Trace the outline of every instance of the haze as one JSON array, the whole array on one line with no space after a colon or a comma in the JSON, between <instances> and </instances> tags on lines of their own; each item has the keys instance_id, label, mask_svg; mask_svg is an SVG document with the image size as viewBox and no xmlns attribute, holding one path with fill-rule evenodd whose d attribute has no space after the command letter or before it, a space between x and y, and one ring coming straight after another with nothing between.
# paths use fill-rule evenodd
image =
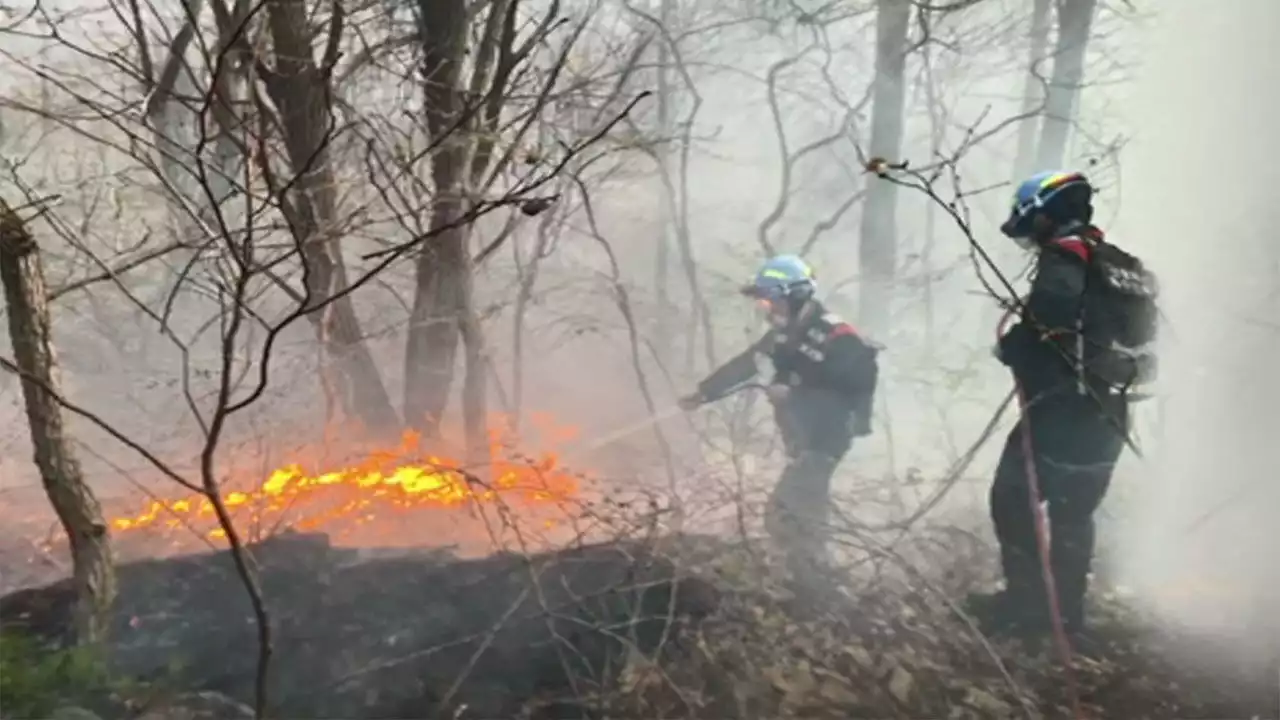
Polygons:
<instances>
[{"instance_id":1,"label":"haze","mask_svg":"<svg viewBox=\"0 0 1280 720\"><path fill-rule=\"evenodd\" d=\"M1168 290L1163 412L1155 428L1151 461L1131 464L1127 477L1143 488L1117 520L1129 525L1121 534L1125 574L1146 591L1145 596L1172 619L1252 639L1260 647L1276 647L1276 604L1280 597L1280 564L1270 557L1280 535L1273 513L1280 500L1274 457L1280 384L1274 369L1280 332L1280 253L1272 233L1277 217L1275 190L1280 174L1273 160L1280 146L1270 115L1280 93L1280 65L1268 50L1270 32L1280 21L1280 5L1262 0L1233 2L1228 13L1212 13L1200 2L1177 0L1161 4L1162 17L1151 36L1140 81L1128 105L1138 131L1126 158L1119 236L1158 266Z\"/></svg>"},{"instance_id":2,"label":"haze","mask_svg":"<svg viewBox=\"0 0 1280 720\"><path fill-rule=\"evenodd\" d=\"M1146 459L1127 455L1105 509L1102 560L1109 578L1173 622L1268 645L1280 625L1270 612L1280 598L1280 563L1267 559L1280 538L1272 515L1280 500L1272 459L1280 384L1272 368L1280 349L1280 252L1273 234L1280 145L1274 125L1280 70L1271 49L1280 9L1276 0L1164 0L1142 4L1104 3L1095 23L1077 121L1065 163L1086 170L1100 185L1099 219L1115 240L1145 258L1165 281L1167 325L1161 398L1138 409L1138 440ZM520 369L522 407L586 429L579 462L639 484L662 476L661 448L644 422L651 410L637 389L633 352L615 303L617 285L628 288L642 338L641 361L666 440L676 448L685 492L694 493L706 463L727 463L707 450L670 404L710 367L704 339L688 347L685 330L698 319L673 246L668 305L660 305L654 285L654 249L669 223L651 158L634 153L593 194L595 218L569 199L528 309ZM762 257L758 231L780 196L779 142L762 80L771 64L809 48L779 79L780 117L790 151L834 132L839 140L796 165L784 212L766 235L778 249L793 250L868 181L859 163L867 148L868 110L844 122L872 79L873 13L842 21L823 45L804 24L779 31L743 23L685 41L702 108L693 122L687 182L689 229L721 361L759 332L758 320L732 291ZM939 476L969 444L1009 388L1007 375L989 355L998 311L972 272L967 238L921 193L898 193L899 284L887 327L875 333L887 348L876 435L860 443L842 467L839 491L849 493L869 481ZM909 62L903 157L919 167L955 151L970 131L994 133L963 153L956 164L976 235L1012 276L1026 263L997 235L1013 177L1024 72L1027 2L987 0L939 27L951 46L929 48L942 115L932 118L921 57ZM79 236L105 257L123 252L144 233L173 234L157 178L125 153L63 131L41 140L33 117L1 104L5 151L27 189L64 195L55 219L33 224L49 241L51 285L90 274L95 265L54 232ZM182 464L198 450L198 430L180 394L180 354L107 283L102 296L70 298L55 310L58 338L72 397ZM232 427L237 444L222 454L260 476L303 434L314 443L324 403L317 391L316 342L301 322L283 337L269 394ZM489 403L514 389L513 291L535 250L537 219L521 220L512 242L477 272L475 293L498 386ZM403 263L356 296L371 350L393 400L402 396L412 263ZM859 204L837 219L809 253L832 307L860 323ZM338 175L353 188L342 202L374 208L343 249L352 267L366 267L361 255L411 235L363 184L362 136L341 147ZM347 89L356 114L383 131L422 106L417 87L400 69L370 69ZM86 73L83 56L34 39L4 40L4 94L36 102L42 83L17 65L37 52L65 73ZM95 485L104 496L132 492L117 468L147 465L81 419L73 422ZM986 533L985 494L1002 432L985 447L938 515ZM3 485L36 494L39 480L29 463L17 384L5 381ZM636 42L621 9L606 3L574 62L607 64L604 48ZM173 323L187 333L218 310L209 299L189 298ZM95 17L68 25L84 37L121 37L119 28ZM196 370L217 372L217 344L207 337L192 347ZM130 274L121 284L153 295L171 271ZM590 222L609 240L621 268L616 284ZM657 110L652 102L637 110L638 126L653 127ZM285 298L265 296L262 314L281 315ZM480 221L476 236L492 237L506 220ZM723 437L725 424L702 415L698 427ZM101 187L110 187L113 214L94 202ZM865 520L884 519L888 510L855 506ZM692 96L677 93L676 120L687 114ZM556 141L545 128L539 148L555 153ZM605 444L594 441L624 427L637 428ZM456 397L446 424L457 435ZM0 192L22 196L7 175ZM952 181L944 175L937 187L948 199ZM664 321L674 338L655 342ZM165 488L152 471L144 483Z\"/></svg>"}]
</instances>

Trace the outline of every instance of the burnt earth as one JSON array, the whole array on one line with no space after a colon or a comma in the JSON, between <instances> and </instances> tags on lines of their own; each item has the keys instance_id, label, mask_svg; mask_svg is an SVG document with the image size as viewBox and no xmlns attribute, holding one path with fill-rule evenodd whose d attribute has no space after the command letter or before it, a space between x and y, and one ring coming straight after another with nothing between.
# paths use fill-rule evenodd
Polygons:
<instances>
[{"instance_id":1,"label":"burnt earth","mask_svg":"<svg viewBox=\"0 0 1280 720\"><path fill-rule=\"evenodd\" d=\"M607 688L615 679L630 645L645 653L655 650L673 623L713 612L716 593L702 582L678 579L674 566L640 545L609 543L532 556L501 554L482 560L460 561L439 553L419 552L370 557L368 552L333 548L324 535L284 535L253 547L275 635L270 707L276 717L341 718L451 717L465 704L468 717L514 717L534 698L582 697ZM257 639L251 608L227 552L123 564L119 569L120 594L115 605L109 653L113 673L168 687L218 692L245 703L253 701ZM65 581L0 597L0 621L6 631L21 630L53 642L63 642L74 593Z\"/></svg>"}]
</instances>

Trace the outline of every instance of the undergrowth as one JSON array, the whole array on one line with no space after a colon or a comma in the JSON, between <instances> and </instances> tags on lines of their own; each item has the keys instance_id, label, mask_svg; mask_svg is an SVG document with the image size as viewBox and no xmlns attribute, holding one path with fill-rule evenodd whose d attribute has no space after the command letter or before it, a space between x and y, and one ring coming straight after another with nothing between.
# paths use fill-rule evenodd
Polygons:
<instances>
[{"instance_id":1,"label":"undergrowth","mask_svg":"<svg viewBox=\"0 0 1280 720\"><path fill-rule=\"evenodd\" d=\"M35 718L48 717L58 706L74 703L85 697L108 690L110 683L104 664L93 648L81 647L66 649L49 647L21 632L8 630L0 632L0 705L7 718Z\"/></svg>"}]
</instances>

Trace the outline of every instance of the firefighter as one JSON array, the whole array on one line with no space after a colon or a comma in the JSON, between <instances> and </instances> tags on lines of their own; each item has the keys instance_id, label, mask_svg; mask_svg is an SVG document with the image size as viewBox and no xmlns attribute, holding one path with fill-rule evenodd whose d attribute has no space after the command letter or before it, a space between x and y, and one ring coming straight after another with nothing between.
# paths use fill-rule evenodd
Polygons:
<instances>
[{"instance_id":1,"label":"firefighter","mask_svg":"<svg viewBox=\"0 0 1280 720\"><path fill-rule=\"evenodd\" d=\"M775 372L766 392L772 403L788 462L771 496L765 518L766 529L780 549L794 580L805 585L822 578L821 569L827 565L825 529L828 520L830 485L835 468L851 447L853 438L869 435L871 408L878 375L877 348L863 339L853 327L825 309L815 297L815 274L800 257L785 255L769 259L741 292L756 301L766 313L770 327L763 338L703 380L695 391L679 401L686 411L715 400L752 379L758 374L757 357L769 357Z\"/></svg>"},{"instance_id":2,"label":"firefighter","mask_svg":"<svg viewBox=\"0 0 1280 720\"><path fill-rule=\"evenodd\" d=\"M1035 275L1017 321L999 340L995 355L1011 370L1022 400L1022 416L1007 438L990 493L990 507L1005 583L1000 593L970 596L970 608L988 633L1036 637L1052 629L1051 607L1042 571L1029 472L1034 471L1039 493L1036 507L1047 507L1050 563L1061 619L1068 636L1078 641L1084 628L1086 594L1095 541L1094 515L1106 495L1116 463L1127 440L1129 391L1135 384L1149 381L1151 374L1149 347L1154 338L1154 279L1136 259L1106 241L1103 232L1091 224L1093 187L1083 174L1072 172L1044 172L1027 179L1016 190L1012 212L1000 231L1037 255Z\"/></svg>"}]
</instances>

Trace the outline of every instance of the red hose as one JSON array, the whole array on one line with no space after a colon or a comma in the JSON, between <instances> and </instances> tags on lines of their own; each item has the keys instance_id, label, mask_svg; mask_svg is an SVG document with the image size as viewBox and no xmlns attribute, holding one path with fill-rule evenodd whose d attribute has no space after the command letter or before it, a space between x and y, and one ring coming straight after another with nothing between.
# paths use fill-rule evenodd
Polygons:
<instances>
[{"instance_id":1,"label":"red hose","mask_svg":"<svg viewBox=\"0 0 1280 720\"><path fill-rule=\"evenodd\" d=\"M1080 702L1078 686L1074 670L1073 651L1065 631L1056 584L1051 565L1051 550L1046 513L1041 501L1040 486L1033 451L1033 445L1027 399L1023 387L1014 376L1014 383L1020 411L1022 446L1029 497L1030 507L1034 520L1037 545L1041 563L1042 577L1048 600L1054 641L1064 668L1073 715L1078 720L1083 720L1084 716ZM1002 317L997 326L997 342L1003 337L1008 323L1015 313L1011 308Z\"/></svg>"}]
</instances>

